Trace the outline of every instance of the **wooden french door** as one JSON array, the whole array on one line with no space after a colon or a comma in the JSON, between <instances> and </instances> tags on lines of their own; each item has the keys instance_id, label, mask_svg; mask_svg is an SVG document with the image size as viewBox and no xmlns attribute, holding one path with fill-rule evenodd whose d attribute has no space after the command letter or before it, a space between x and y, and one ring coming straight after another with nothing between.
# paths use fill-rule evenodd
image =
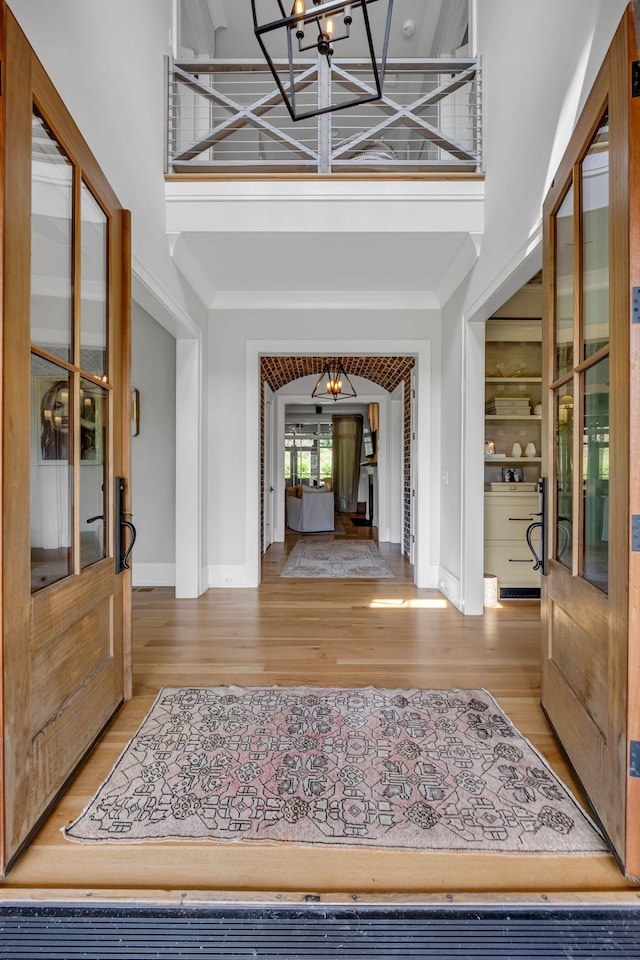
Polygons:
<instances>
[{"instance_id":1,"label":"wooden french door","mask_svg":"<svg viewBox=\"0 0 640 960\"><path fill-rule=\"evenodd\" d=\"M2 4L3 220L2 372L3 382L2 588L3 592L2 703L3 770L0 867L4 872L119 704L130 692L130 575L116 572L115 552L121 523L115 516L118 477L126 494L129 471L129 310L129 220L11 13Z\"/></svg>"},{"instance_id":2,"label":"wooden french door","mask_svg":"<svg viewBox=\"0 0 640 960\"><path fill-rule=\"evenodd\" d=\"M639 368L632 372L630 350L632 276L630 253L639 249L640 223L630 212L638 207L639 124L637 100L632 99L632 61L638 59L630 7L618 30L546 200L544 210L545 301L543 329L545 420L548 425L544 466L548 476L548 575L543 578L542 703L622 864L630 875L639 875L640 807L633 780L633 737L640 700L637 681L628 672L640 640L630 605L631 544L630 469L636 472L640 447L630 428L630 390Z\"/></svg>"}]
</instances>

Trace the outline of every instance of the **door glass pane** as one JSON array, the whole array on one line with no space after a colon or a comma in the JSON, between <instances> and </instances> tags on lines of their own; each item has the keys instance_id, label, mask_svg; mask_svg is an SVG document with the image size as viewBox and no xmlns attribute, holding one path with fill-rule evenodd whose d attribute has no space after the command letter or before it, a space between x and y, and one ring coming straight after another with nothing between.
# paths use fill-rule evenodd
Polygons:
<instances>
[{"instance_id":1,"label":"door glass pane","mask_svg":"<svg viewBox=\"0 0 640 960\"><path fill-rule=\"evenodd\" d=\"M573 428L574 400L572 383L564 384L555 393L556 444L556 501L555 505L556 521L556 559L570 569L572 565L573 551L572 537L573 523Z\"/></svg>"},{"instance_id":2,"label":"door glass pane","mask_svg":"<svg viewBox=\"0 0 640 960\"><path fill-rule=\"evenodd\" d=\"M106 371L108 263L107 256L107 217L84 183L81 187L81 300L80 366L86 372L102 377Z\"/></svg>"},{"instance_id":3,"label":"door glass pane","mask_svg":"<svg viewBox=\"0 0 640 960\"><path fill-rule=\"evenodd\" d=\"M607 112L582 163L582 205L583 309L583 358L587 358L609 342L609 137L608 114Z\"/></svg>"},{"instance_id":4,"label":"door glass pane","mask_svg":"<svg viewBox=\"0 0 640 960\"><path fill-rule=\"evenodd\" d=\"M573 326L574 310L573 277L574 241L573 210L574 206L573 187L570 187L555 217L556 241L556 292L555 373L554 379L559 379L573 369Z\"/></svg>"},{"instance_id":5,"label":"door glass pane","mask_svg":"<svg viewBox=\"0 0 640 960\"><path fill-rule=\"evenodd\" d=\"M81 458L80 473L80 553L81 567L86 567L106 556L106 502L107 480L106 436L108 413L108 395L105 389L82 377L80 391L80 409L79 413Z\"/></svg>"},{"instance_id":6,"label":"door glass pane","mask_svg":"<svg viewBox=\"0 0 640 960\"><path fill-rule=\"evenodd\" d=\"M42 118L34 111L32 126L31 305L31 324L32 342L37 346L68 362L72 359L73 302L72 272L73 260L72 229L73 199L73 167Z\"/></svg>"},{"instance_id":7,"label":"door glass pane","mask_svg":"<svg viewBox=\"0 0 640 960\"><path fill-rule=\"evenodd\" d=\"M70 411L71 381L66 370L32 353L31 395L32 399L31 434L31 489L30 493L31 539L31 588L34 592L69 575L72 571L72 528L73 472L69 444L71 422Z\"/></svg>"},{"instance_id":8,"label":"door glass pane","mask_svg":"<svg viewBox=\"0 0 640 960\"><path fill-rule=\"evenodd\" d=\"M605 358L586 371L584 377L584 411L583 454L582 452L584 544L583 577L604 592L608 592L608 562L609 506L608 486L609 478L609 359Z\"/></svg>"}]
</instances>

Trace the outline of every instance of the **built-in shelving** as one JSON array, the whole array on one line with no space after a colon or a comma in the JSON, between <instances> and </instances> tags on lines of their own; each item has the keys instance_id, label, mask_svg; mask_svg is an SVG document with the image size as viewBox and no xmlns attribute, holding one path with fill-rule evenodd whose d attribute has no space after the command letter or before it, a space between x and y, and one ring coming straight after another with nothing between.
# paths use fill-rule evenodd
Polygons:
<instances>
[{"instance_id":1,"label":"built-in shelving","mask_svg":"<svg viewBox=\"0 0 640 960\"><path fill-rule=\"evenodd\" d=\"M534 562L525 537L528 524L534 521L539 507L535 484L541 473L542 416L540 412L542 381L541 321L537 319L490 319L487 324L485 354L485 410L495 408L495 401L504 401L501 407L526 408L526 413L485 412L485 452L490 441L497 455L484 455L485 491L485 571L497 577L499 597L518 595L530 596L539 594L540 574L533 569ZM536 456L525 456L524 451L529 444L535 445ZM519 443L523 453L520 457L511 455L515 443Z\"/></svg>"},{"instance_id":2,"label":"built-in shelving","mask_svg":"<svg viewBox=\"0 0 640 960\"><path fill-rule=\"evenodd\" d=\"M541 414L533 411L541 403L542 375L541 321L537 319L514 319L491 319L487 322L485 356L485 407L495 400L512 400L514 404L527 402L527 415L493 412L485 414L485 440L493 443L495 452L506 455L502 457L485 457L485 486L503 480L502 466L522 467L522 480L528 482L537 481L540 474L541 453ZM510 452L517 441L523 450L532 442L536 450L536 457L513 457Z\"/></svg>"}]
</instances>

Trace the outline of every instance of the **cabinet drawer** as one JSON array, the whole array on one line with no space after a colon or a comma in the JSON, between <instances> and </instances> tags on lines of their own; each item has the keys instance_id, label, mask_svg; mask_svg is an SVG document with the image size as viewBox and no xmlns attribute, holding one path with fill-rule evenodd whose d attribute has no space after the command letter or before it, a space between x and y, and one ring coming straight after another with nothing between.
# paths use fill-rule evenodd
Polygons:
<instances>
[{"instance_id":1,"label":"cabinet drawer","mask_svg":"<svg viewBox=\"0 0 640 960\"><path fill-rule=\"evenodd\" d=\"M486 544L484 557L485 573L497 576L499 587L508 586L540 586L540 571L533 571L534 561L531 553L524 539L523 542ZM540 545L534 541L534 545L538 550Z\"/></svg>"},{"instance_id":2,"label":"cabinet drawer","mask_svg":"<svg viewBox=\"0 0 640 960\"><path fill-rule=\"evenodd\" d=\"M535 515L539 510L539 499L537 493L531 495L509 494L485 495L485 540L524 540L525 532L529 524L538 519Z\"/></svg>"}]
</instances>

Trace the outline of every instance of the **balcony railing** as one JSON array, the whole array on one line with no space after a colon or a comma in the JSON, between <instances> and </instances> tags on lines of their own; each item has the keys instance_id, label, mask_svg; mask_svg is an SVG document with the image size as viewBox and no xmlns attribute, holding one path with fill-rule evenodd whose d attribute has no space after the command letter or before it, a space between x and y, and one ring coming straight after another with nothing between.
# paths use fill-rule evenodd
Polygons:
<instances>
[{"instance_id":1,"label":"balcony railing","mask_svg":"<svg viewBox=\"0 0 640 960\"><path fill-rule=\"evenodd\" d=\"M168 172L173 173L219 174L312 173L358 173L475 172L481 169L481 81L477 61L470 59L388 60L382 100L303 121L292 122L264 61L197 61L172 63L169 75ZM366 89L370 73L357 63L333 60L331 83L347 92ZM311 60L296 82L296 97L301 103L315 94L318 64Z\"/></svg>"}]
</instances>

